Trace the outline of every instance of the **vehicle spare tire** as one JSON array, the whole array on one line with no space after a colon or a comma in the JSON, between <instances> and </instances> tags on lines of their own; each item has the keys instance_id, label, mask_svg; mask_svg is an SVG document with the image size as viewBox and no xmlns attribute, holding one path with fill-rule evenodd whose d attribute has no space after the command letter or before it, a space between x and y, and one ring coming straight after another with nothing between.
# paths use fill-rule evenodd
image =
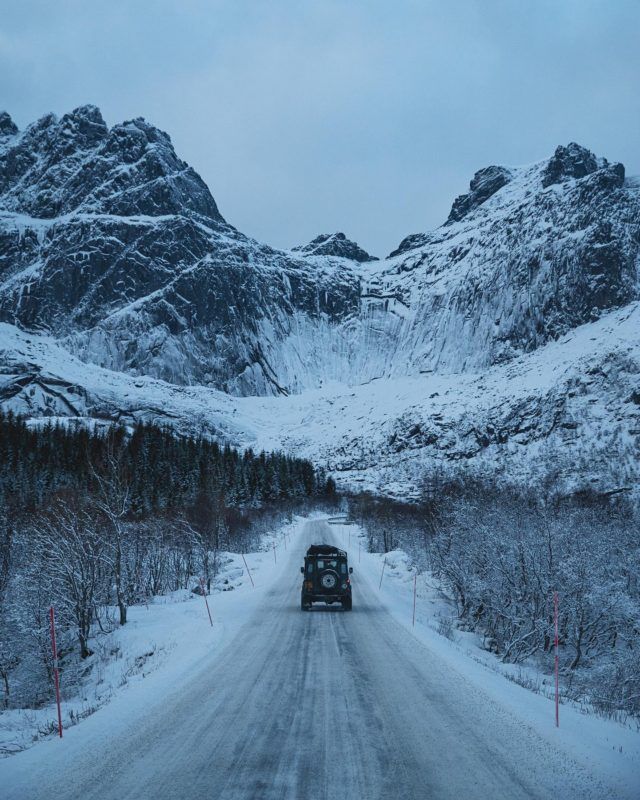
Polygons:
<instances>
[{"instance_id":1,"label":"vehicle spare tire","mask_svg":"<svg viewBox=\"0 0 640 800\"><path fill-rule=\"evenodd\" d=\"M321 574L320 579L320 583L323 589L330 591L334 590L338 587L339 577L337 573L332 570L326 570Z\"/></svg>"}]
</instances>

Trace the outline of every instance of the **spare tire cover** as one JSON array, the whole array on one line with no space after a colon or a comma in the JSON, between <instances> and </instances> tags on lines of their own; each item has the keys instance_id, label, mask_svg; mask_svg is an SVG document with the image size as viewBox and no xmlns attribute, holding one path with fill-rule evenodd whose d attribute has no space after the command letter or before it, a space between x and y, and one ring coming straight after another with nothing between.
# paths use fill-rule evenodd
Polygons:
<instances>
[{"instance_id":1,"label":"spare tire cover","mask_svg":"<svg viewBox=\"0 0 640 800\"><path fill-rule=\"evenodd\" d=\"M321 575L320 582L323 588L327 590L332 590L336 588L338 584L338 575L334 571L328 570Z\"/></svg>"}]
</instances>

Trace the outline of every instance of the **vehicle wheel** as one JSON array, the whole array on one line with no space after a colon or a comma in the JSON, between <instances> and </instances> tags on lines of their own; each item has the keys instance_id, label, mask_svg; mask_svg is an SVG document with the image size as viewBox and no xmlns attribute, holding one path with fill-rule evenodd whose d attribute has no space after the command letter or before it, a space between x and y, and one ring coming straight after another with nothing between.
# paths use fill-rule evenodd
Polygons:
<instances>
[{"instance_id":1,"label":"vehicle wheel","mask_svg":"<svg viewBox=\"0 0 640 800\"><path fill-rule=\"evenodd\" d=\"M348 611L352 610L352 599L353 598L349 597L348 598L344 598L342 601L342 607L344 611Z\"/></svg>"},{"instance_id":2,"label":"vehicle wheel","mask_svg":"<svg viewBox=\"0 0 640 800\"><path fill-rule=\"evenodd\" d=\"M309 611L311 608L311 602L303 595L301 599L301 610L305 611Z\"/></svg>"}]
</instances>

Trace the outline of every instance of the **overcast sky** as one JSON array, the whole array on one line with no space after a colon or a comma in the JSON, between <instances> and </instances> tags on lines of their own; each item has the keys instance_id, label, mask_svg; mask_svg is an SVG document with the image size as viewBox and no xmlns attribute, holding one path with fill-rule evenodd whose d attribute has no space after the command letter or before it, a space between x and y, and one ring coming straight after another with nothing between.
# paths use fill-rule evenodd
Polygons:
<instances>
[{"instance_id":1,"label":"overcast sky","mask_svg":"<svg viewBox=\"0 0 640 800\"><path fill-rule=\"evenodd\" d=\"M21 128L50 110L60 115L86 102L100 106L108 125L140 115L170 133L178 154L204 176L225 218L246 233L280 248L302 243L323 232L342 230L375 255L386 255L406 234L431 229L445 220L454 197L465 190L475 170L490 164L522 164L548 157L557 145L575 141L627 166L627 174L640 174L640 0L386 0L253 0L107 0L53 1L0 0L0 109L6 109Z\"/></svg>"}]
</instances>

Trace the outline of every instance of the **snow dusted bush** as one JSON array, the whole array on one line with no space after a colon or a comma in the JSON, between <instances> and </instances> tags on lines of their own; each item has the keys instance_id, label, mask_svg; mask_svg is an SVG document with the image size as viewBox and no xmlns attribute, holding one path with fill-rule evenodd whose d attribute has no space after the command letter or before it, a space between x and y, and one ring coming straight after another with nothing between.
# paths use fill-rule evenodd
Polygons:
<instances>
[{"instance_id":1,"label":"snow dusted bush","mask_svg":"<svg viewBox=\"0 0 640 800\"><path fill-rule=\"evenodd\" d=\"M588 701L602 713L640 716L640 520L637 511L621 498L596 498L585 494L578 498L556 498L488 484L469 479L447 483L436 477L426 488L423 505L397 510L399 504L359 497L352 505L352 514L368 528L370 549L382 550L388 541L410 552L413 558L428 565L455 606L459 627L479 632L503 661L513 663L537 663L545 673L553 669L553 593L559 592L559 641L560 663L566 695Z\"/></svg>"},{"instance_id":2,"label":"snow dusted bush","mask_svg":"<svg viewBox=\"0 0 640 800\"><path fill-rule=\"evenodd\" d=\"M448 616L441 616L438 621L438 625L437 629L439 634L453 641L454 635L454 628L453 619Z\"/></svg>"},{"instance_id":3,"label":"snow dusted bush","mask_svg":"<svg viewBox=\"0 0 640 800\"><path fill-rule=\"evenodd\" d=\"M98 520L86 510L60 501L50 512L39 517L29 532L30 546L29 563L24 576L26 581L44 580L46 596L57 611L62 629L73 630L78 640L80 656L83 660L93 653L87 644L94 623L101 624L104 612L108 604L113 552Z\"/></svg>"}]
</instances>

